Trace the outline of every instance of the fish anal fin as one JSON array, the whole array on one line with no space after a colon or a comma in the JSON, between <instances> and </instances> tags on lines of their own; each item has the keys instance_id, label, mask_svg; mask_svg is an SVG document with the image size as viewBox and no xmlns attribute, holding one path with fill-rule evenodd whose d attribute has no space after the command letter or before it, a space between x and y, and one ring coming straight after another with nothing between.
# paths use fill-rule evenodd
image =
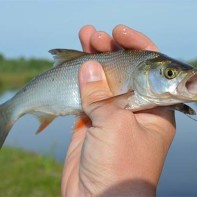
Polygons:
<instances>
[{"instance_id":1,"label":"fish anal fin","mask_svg":"<svg viewBox=\"0 0 197 197\"><path fill-rule=\"evenodd\" d=\"M78 116L75 122L73 130L75 132L77 132L84 128L88 127L91 123L91 121L87 116L83 115L84 116Z\"/></svg>"},{"instance_id":2,"label":"fish anal fin","mask_svg":"<svg viewBox=\"0 0 197 197\"><path fill-rule=\"evenodd\" d=\"M65 62L76 59L85 55L87 55L87 53L75 50L65 49L51 49L53 50L49 50L49 54L50 52L53 56L54 54L54 59L55 61L53 67L57 67L61 65Z\"/></svg>"},{"instance_id":3,"label":"fish anal fin","mask_svg":"<svg viewBox=\"0 0 197 197\"><path fill-rule=\"evenodd\" d=\"M56 116L50 114L38 112L34 112L33 115L35 115L38 119L40 123L40 125L37 131L36 130L36 134L38 134L46 128L56 117Z\"/></svg>"}]
</instances>

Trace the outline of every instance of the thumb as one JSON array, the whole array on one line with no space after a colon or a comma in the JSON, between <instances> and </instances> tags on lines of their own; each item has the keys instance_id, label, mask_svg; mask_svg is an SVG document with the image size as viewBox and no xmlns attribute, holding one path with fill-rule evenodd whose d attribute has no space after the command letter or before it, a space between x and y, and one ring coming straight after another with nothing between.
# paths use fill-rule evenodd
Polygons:
<instances>
[{"instance_id":1,"label":"thumb","mask_svg":"<svg viewBox=\"0 0 197 197\"><path fill-rule=\"evenodd\" d=\"M100 118L106 120L105 118L107 118L115 107L116 106L110 105L109 106L109 102L96 102L113 96L111 95L113 95L108 84L105 74L102 67L98 62L94 61L88 61L81 66L79 73L80 92L81 94L82 106L84 111L89 117L92 121L92 122L96 119Z\"/></svg>"}]
</instances>

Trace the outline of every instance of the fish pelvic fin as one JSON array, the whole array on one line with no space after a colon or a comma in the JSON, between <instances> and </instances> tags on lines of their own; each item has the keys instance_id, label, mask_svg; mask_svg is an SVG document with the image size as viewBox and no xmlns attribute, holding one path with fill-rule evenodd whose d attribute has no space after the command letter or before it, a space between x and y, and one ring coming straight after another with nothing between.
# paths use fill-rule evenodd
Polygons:
<instances>
[{"instance_id":1,"label":"fish pelvic fin","mask_svg":"<svg viewBox=\"0 0 197 197\"><path fill-rule=\"evenodd\" d=\"M85 55L87 55L87 53L75 50L65 49L51 49L53 50L49 50L49 54L50 52L53 56L55 61L54 60L54 64L53 67L57 67L62 65L64 63L68 61L76 59Z\"/></svg>"},{"instance_id":2,"label":"fish pelvic fin","mask_svg":"<svg viewBox=\"0 0 197 197\"><path fill-rule=\"evenodd\" d=\"M89 127L91 125L91 121L87 116L83 114L84 115L81 115L77 116L73 129L74 132L77 132L81 130L82 129Z\"/></svg>"},{"instance_id":3,"label":"fish pelvic fin","mask_svg":"<svg viewBox=\"0 0 197 197\"><path fill-rule=\"evenodd\" d=\"M43 131L47 126L48 128L48 126L56 117L57 116L41 112L33 112L35 113L31 113L36 116L36 119L37 117L40 123L40 125L37 131L36 130L36 134L38 134Z\"/></svg>"},{"instance_id":4,"label":"fish pelvic fin","mask_svg":"<svg viewBox=\"0 0 197 197\"><path fill-rule=\"evenodd\" d=\"M12 118L12 114L8 103L3 103L5 104L0 105L0 149L1 149L8 134L15 122L18 118L14 119Z\"/></svg>"}]
</instances>

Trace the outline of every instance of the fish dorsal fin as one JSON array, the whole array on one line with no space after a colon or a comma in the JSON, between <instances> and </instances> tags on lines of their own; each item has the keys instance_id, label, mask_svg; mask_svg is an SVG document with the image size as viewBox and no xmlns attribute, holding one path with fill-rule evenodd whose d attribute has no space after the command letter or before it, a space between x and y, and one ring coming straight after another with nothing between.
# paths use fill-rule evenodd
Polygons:
<instances>
[{"instance_id":1,"label":"fish dorsal fin","mask_svg":"<svg viewBox=\"0 0 197 197\"><path fill-rule=\"evenodd\" d=\"M50 52L54 57L55 62L54 63L53 67L56 67L62 65L62 63L81 57L85 55L87 55L87 53L75 50L65 49L51 49L53 50L49 50L49 54Z\"/></svg>"}]
</instances>

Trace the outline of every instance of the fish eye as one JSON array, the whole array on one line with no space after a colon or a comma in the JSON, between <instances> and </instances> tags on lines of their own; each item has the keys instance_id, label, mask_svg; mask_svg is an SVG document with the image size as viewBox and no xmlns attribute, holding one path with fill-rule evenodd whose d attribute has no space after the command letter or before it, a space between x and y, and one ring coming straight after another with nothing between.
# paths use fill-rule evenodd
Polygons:
<instances>
[{"instance_id":1,"label":"fish eye","mask_svg":"<svg viewBox=\"0 0 197 197\"><path fill-rule=\"evenodd\" d=\"M166 68L164 72L164 76L168 79L171 79L175 78L178 74L178 70L175 68Z\"/></svg>"}]
</instances>

